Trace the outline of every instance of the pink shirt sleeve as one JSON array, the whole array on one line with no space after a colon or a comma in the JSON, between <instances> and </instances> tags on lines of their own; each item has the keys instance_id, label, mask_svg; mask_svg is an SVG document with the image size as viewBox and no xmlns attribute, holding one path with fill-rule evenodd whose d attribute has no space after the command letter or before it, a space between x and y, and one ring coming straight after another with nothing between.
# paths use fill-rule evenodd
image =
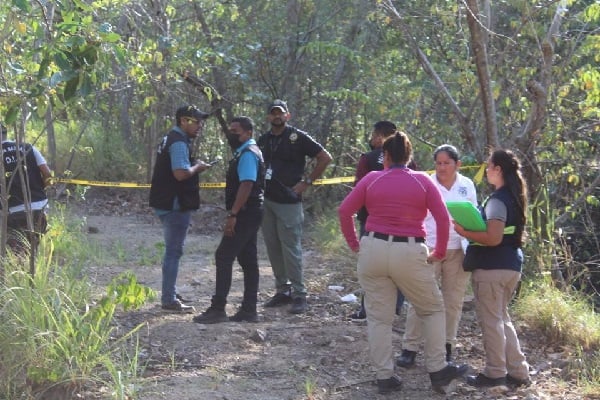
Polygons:
<instances>
[{"instance_id":1,"label":"pink shirt sleeve","mask_svg":"<svg viewBox=\"0 0 600 400\"><path fill-rule=\"evenodd\" d=\"M348 245L354 252L358 251L359 247L359 242L354 221L354 216L359 209L364 205L366 189L365 181L361 180L346 197L339 206L338 213L342 234L343 234Z\"/></svg>"}]
</instances>

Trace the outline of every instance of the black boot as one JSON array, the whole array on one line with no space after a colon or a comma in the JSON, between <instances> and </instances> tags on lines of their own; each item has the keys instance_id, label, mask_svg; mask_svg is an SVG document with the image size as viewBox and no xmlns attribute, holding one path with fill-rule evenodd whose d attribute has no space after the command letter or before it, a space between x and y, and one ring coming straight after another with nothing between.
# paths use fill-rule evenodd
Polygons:
<instances>
[{"instance_id":1,"label":"black boot","mask_svg":"<svg viewBox=\"0 0 600 400\"><path fill-rule=\"evenodd\" d=\"M507 384L513 386L517 387L524 386L530 386L532 382L529 378L522 379L516 378L512 376L509 374L507 374L505 379Z\"/></svg>"},{"instance_id":2,"label":"black boot","mask_svg":"<svg viewBox=\"0 0 600 400\"><path fill-rule=\"evenodd\" d=\"M416 359L417 352L408 350L403 350L400 356L400 357L397 358L396 363L397 366L405 368L410 368L414 366L415 364L415 357Z\"/></svg>"},{"instance_id":3,"label":"black boot","mask_svg":"<svg viewBox=\"0 0 600 400\"><path fill-rule=\"evenodd\" d=\"M193 322L204 324L213 324L218 323L225 322L229 320L226 314L225 310L226 300L213 296L211 302L211 306L205 311L203 313L193 317Z\"/></svg>"},{"instance_id":4,"label":"black boot","mask_svg":"<svg viewBox=\"0 0 600 400\"><path fill-rule=\"evenodd\" d=\"M381 394L385 394L401 390L402 384L401 380L397 376L393 376L388 379L377 379L378 393Z\"/></svg>"},{"instance_id":5,"label":"black boot","mask_svg":"<svg viewBox=\"0 0 600 400\"><path fill-rule=\"evenodd\" d=\"M295 314L301 314L307 311L308 309L306 295L300 295L293 298L292 305L290 309L289 310L290 313Z\"/></svg>"},{"instance_id":6,"label":"black boot","mask_svg":"<svg viewBox=\"0 0 600 400\"><path fill-rule=\"evenodd\" d=\"M289 288L288 290L281 292L277 292L275 295L265 302L264 307L272 308L273 307L278 307L292 303L291 291Z\"/></svg>"},{"instance_id":7,"label":"black boot","mask_svg":"<svg viewBox=\"0 0 600 400\"><path fill-rule=\"evenodd\" d=\"M361 320L366 319L366 312L364 304L364 294L361 298L361 304L359 309L350 315L350 318L356 320Z\"/></svg>"},{"instance_id":8,"label":"black boot","mask_svg":"<svg viewBox=\"0 0 600 400\"><path fill-rule=\"evenodd\" d=\"M489 387L493 387L497 386L506 385L507 381L505 376L500 377L496 378L491 378L487 376L482 373L477 374L479 375L469 376L467 377L466 381L469 385L481 388Z\"/></svg>"},{"instance_id":9,"label":"black boot","mask_svg":"<svg viewBox=\"0 0 600 400\"><path fill-rule=\"evenodd\" d=\"M451 362L452 360L452 347L450 343L446 343L446 360L447 362Z\"/></svg>"},{"instance_id":10,"label":"black boot","mask_svg":"<svg viewBox=\"0 0 600 400\"><path fill-rule=\"evenodd\" d=\"M229 317L229 321L238 322L258 322L259 320L258 314L256 310L256 304L252 305L249 305L243 302L239 310L233 316Z\"/></svg>"},{"instance_id":11,"label":"black boot","mask_svg":"<svg viewBox=\"0 0 600 400\"><path fill-rule=\"evenodd\" d=\"M432 373L429 373L432 387L434 391L443 394L447 394L446 389L451 382L457 378L462 376L469 370L469 366L465 364L461 365L455 365L451 363L448 363L447 366L440 370Z\"/></svg>"}]
</instances>

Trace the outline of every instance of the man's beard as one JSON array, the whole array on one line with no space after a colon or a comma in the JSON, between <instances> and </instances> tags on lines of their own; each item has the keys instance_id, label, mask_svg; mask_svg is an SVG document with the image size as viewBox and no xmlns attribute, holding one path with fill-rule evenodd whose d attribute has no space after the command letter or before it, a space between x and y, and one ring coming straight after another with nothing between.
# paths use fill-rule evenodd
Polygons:
<instances>
[{"instance_id":1,"label":"man's beard","mask_svg":"<svg viewBox=\"0 0 600 400\"><path fill-rule=\"evenodd\" d=\"M276 118L271 121L271 125L275 127L279 127L285 125L285 121L281 118Z\"/></svg>"}]
</instances>

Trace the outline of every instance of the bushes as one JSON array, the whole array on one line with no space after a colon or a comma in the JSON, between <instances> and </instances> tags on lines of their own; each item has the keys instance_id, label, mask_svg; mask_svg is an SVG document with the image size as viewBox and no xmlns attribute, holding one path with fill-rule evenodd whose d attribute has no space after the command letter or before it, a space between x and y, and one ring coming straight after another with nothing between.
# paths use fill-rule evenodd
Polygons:
<instances>
[{"instance_id":1,"label":"bushes","mask_svg":"<svg viewBox=\"0 0 600 400\"><path fill-rule=\"evenodd\" d=\"M108 288L105 295L95 303L91 303L91 287L80 275L81 265L77 265L77 260L92 259L93 249L83 244L84 236L76 234L73 229L81 224L66 224L58 219L51 221L52 229L42 242L37 263L37 273L32 280L27 269L18 258L7 257L4 261L7 282L0 289L0 377L0 398L19 398L22 393L39 394L51 389L55 392L61 389L65 399L91 382L102 382L106 386L112 387L117 399L126 397L126 379L137 376L137 362L127 362L131 357L122 357L124 345L135 333L139 327L114 340L112 323L113 317L119 305L126 309L138 307L154 294L150 289L140 286L133 275L124 275L116 278ZM54 248L60 249L62 261L59 265L52 256Z\"/></svg>"}]
</instances>

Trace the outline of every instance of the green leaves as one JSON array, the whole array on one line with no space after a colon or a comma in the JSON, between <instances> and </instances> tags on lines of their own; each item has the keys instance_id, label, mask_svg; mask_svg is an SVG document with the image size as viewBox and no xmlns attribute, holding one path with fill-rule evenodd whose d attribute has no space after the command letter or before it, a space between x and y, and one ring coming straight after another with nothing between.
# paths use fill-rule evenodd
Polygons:
<instances>
[{"instance_id":1,"label":"green leaves","mask_svg":"<svg viewBox=\"0 0 600 400\"><path fill-rule=\"evenodd\" d=\"M25 12L29 12L31 8L31 6L30 1L26 0L12 0L12 2L13 6L17 7L20 11Z\"/></svg>"},{"instance_id":2,"label":"green leaves","mask_svg":"<svg viewBox=\"0 0 600 400\"><path fill-rule=\"evenodd\" d=\"M35 115L44 115L45 108L50 104L68 103L76 98L87 96L97 90L96 85L103 84L99 77L110 78L103 72L106 65L125 62L127 58L122 52L121 36L115 32L111 23L107 21L99 21L91 16L98 11L99 3L88 4L80 0L73 0L51 3L32 3L26 0L12 0L12 6L18 9L18 13L7 7L8 13L0 18L0 22L18 21L11 24L16 26L12 34L5 39L3 48L0 48L0 56L5 62L6 67L3 72L2 80L14 88L20 100L18 105L8 102L4 96L0 97L0 112L8 111L7 120L15 117L14 113L24 104L36 110ZM53 21L46 18L52 12L54 16Z\"/></svg>"},{"instance_id":3,"label":"green leaves","mask_svg":"<svg viewBox=\"0 0 600 400\"><path fill-rule=\"evenodd\" d=\"M144 304L149 300L155 298L155 292L150 288L139 284L135 275L130 272L126 272L113 279L107 290L107 296L117 303L121 305L125 311L138 308Z\"/></svg>"}]
</instances>

